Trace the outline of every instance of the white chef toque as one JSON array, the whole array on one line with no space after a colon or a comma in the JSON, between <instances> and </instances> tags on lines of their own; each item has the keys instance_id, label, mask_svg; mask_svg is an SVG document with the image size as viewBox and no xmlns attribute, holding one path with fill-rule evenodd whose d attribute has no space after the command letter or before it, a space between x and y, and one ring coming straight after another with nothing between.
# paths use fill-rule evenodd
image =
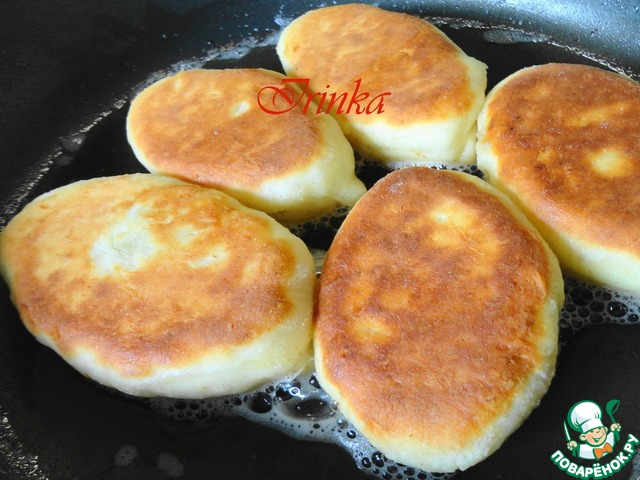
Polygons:
<instances>
[{"instance_id":1,"label":"white chef toque","mask_svg":"<svg viewBox=\"0 0 640 480\"><path fill-rule=\"evenodd\" d=\"M569 425L575 430L584 434L593 429L604 426L601 420L602 414L602 410L595 402L589 401L582 401L574 405L571 409L568 415Z\"/></svg>"}]
</instances>

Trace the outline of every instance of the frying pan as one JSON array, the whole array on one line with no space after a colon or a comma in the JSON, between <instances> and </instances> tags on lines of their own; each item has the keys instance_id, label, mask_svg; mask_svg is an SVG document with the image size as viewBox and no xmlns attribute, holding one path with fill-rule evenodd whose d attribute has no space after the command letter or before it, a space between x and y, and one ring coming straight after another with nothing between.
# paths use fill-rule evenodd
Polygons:
<instances>
[{"instance_id":1,"label":"frying pan","mask_svg":"<svg viewBox=\"0 0 640 480\"><path fill-rule=\"evenodd\" d=\"M283 24L321 3L265 0L227 2L211 0L96 1L92 2L3 0L0 11L0 227L33 197L54 187L85 178L141 171L126 142L123 125L130 98L150 79L196 64L214 68L250 66L281 70L272 45ZM382 466L376 470L370 459L354 458L345 448L313 438L296 439L291 434L236 415L207 414L205 420L194 425L175 411L191 407L175 403L173 417L83 379L52 352L35 341L21 325L5 285L0 286L0 479L23 479L286 479L425 478L410 468L375 458ZM612 397L620 400L615 419L621 424L623 439L630 432L640 437L640 328L637 303L603 290L592 290L575 283L567 284L567 298L572 310L563 312L559 363L551 389L531 416L498 452L455 479L530 479L567 478L548 458L564 446L563 420L572 404L587 398L603 404ZM381 7L422 16L436 23L464 50L489 65L489 86L521 67L553 61L566 61L604 66L637 78L640 72L640 15L637 2L600 0L542 1L526 0L377 2ZM331 232L313 230L304 238L313 247L327 248ZM634 461L614 478L639 480L640 465ZM285 404L295 391L289 390L278 398ZM362 172L370 184L379 172ZM236 399L239 403L255 401L256 396ZM313 412L298 411L299 415L313 417Z\"/></svg>"}]
</instances>

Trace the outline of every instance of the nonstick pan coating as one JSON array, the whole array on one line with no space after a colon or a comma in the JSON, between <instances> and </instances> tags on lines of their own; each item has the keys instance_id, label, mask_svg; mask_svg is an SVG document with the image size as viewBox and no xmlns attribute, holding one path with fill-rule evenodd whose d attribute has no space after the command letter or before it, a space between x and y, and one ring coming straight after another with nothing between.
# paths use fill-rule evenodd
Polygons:
<instances>
[{"instance_id":1,"label":"nonstick pan coating","mask_svg":"<svg viewBox=\"0 0 640 480\"><path fill-rule=\"evenodd\" d=\"M142 171L125 140L124 122L131 97L153 74L164 75L175 65L189 66L208 57L207 68L254 66L281 70L272 42L285 22L321 4L316 2L272 1L96 1L90 2L5 0L0 6L0 227L4 225L27 201L51 188L84 178ZM297 440L286 434L234 416L211 416L196 426L162 417L150 409L82 378L51 351L37 343L21 325L5 285L0 286L0 479L149 479L174 478L205 479L339 479L370 478L343 448L325 442ZM454 478L464 479L528 479L567 478L549 458L566 443L562 427L568 409L578 401L589 398L603 405L613 397L621 402L615 416L625 433L640 434L640 327L633 302L621 313L605 291L594 298L582 286L568 286L567 297L576 310L571 317L574 328L564 328L557 374L547 395L525 424L490 458ZM640 12L633 1L462 1L378 2L381 7L421 16L435 22L467 52L489 65L489 86L521 67L552 61L579 62L607 67L640 78ZM420 478L417 472L385 464L374 478ZM311 247L326 248L330 242L331 231L311 228L304 238ZM626 466L614 478L638 480L640 468L637 462ZM369 184L383 174L375 169L360 172ZM123 468L125 457L135 450L135 460ZM244 48L245 55L222 55ZM591 326L573 334L583 323Z\"/></svg>"}]
</instances>

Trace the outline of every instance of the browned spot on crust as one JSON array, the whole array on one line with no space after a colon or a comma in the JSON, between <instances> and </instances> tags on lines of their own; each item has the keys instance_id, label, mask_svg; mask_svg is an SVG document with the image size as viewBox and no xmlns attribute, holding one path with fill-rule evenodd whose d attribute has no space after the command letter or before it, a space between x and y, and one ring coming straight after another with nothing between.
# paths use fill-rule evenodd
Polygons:
<instances>
[{"instance_id":1,"label":"browned spot on crust","mask_svg":"<svg viewBox=\"0 0 640 480\"><path fill-rule=\"evenodd\" d=\"M89 181L55 193L26 207L0 235L0 259L9 273L13 299L27 327L33 332L52 336L61 352L69 354L79 346L97 353L99 361L125 376L144 376L157 367L180 367L200 358L213 348L240 345L279 325L293 308L286 286L296 268L296 259L286 241L273 237L270 219L237 209L235 201L212 190L150 175L134 175ZM119 249L130 248L138 249L139 264L133 265L117 256ZM111 260L94 252L100 241L113 250ZM128 244L129 234L139 227L141 234ZM119 227L128 216L135 215L135 222ZM154 251L149 255L147 245Z\"/></svg>"},{"instance_id":2,"label":"browned spot on crust","mask_svg":"<svg viewBox=\"0 0 640 480\"><path fill-rule=\"evenodd\" d=\"M547 334L540 311L549 293L552 272L547 252L539 238L517 221L497 198L481 190L463 175L412 166L390 174L365 195L348 216L329 251L320 281L316 320L316 344L321 352L326 376L368 428L380 435L401 432L404 438L462 447L504 412L514 396L540 363L540 343Z\"/></svg>"},{"instance_id":3,"label":"browned spot on crust","mask_svg":"<svg viewBox=\"0 0 640 480\"><path fill-rule=\"evenodd\" d=\"M185 71L156 83L141 93L132 103L127 122L129 139L146 164L163 173L201 185L225 189L250 189L258 187L267 181L291 174L309 166L325 141L314 114L304 114L302 102L288 114L278 115L267 113L260 108L257 100L258 92L265 86L275 86L280 88L281 74L260 69L230 69L226 70L195 70ZM277 97L281 103L278 108L282 110L288 106L281 97Z\"/></svg>"},{"instance_id":4,"label":"browned spot on crust","mask_svg":"<svg viewBox=\"0 0 640 480\"><path fill-rule=\"evenodd\" d=\"M462 52L437 29L423 20L413 16L384 10L368 5L350 4L317 9L306 14L287 27L287 39L283 53L293 70L288 76L310 78L313 91L354 92L355 80L362 79L360 92L368 92L373 97L388 91L392 94L384 99L384 121L406 126L418 122L442 121L468 111L473 100L468 78L468 68L461 61ZM371 122L379 120L380 115L362 115L358 115L358 122Z\"/></svg>"},{"instance_id":5,"label":"browned spot on crust","mask_svg":"<svg viewBox=\"0 0 640 480\"><path fill-rule=\"evenodd\" d=\"M498 174L502 183L510 185L535 216L555 230L604 247L629 251L640 256L640 198L637 179L640 175L640 85L622 76L593 67L563 64L551 64L522 70L499 89L488 105L486 132L483 141L488 143L498 160Z\"/></svg>"}]
</instances>

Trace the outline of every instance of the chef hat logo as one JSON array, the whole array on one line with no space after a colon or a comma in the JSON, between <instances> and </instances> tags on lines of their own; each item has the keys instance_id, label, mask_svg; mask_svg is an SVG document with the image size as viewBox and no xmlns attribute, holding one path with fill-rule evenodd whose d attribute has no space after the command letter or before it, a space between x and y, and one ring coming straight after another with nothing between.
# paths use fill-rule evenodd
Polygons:
<instances>
[{"instance_id":1,"label":"chef hat logo","mask_svg":"<svg viewBox=\"0 0 640 480\"><path fill-rule=\"evenodd\" d=\"M574 405L569 412L567 416L568 424L577 432L584 434L595 428L602 427L604 426L602 422L602 410L597 403L590 401L581 401Z\"/></svg>"}]
</instances>

